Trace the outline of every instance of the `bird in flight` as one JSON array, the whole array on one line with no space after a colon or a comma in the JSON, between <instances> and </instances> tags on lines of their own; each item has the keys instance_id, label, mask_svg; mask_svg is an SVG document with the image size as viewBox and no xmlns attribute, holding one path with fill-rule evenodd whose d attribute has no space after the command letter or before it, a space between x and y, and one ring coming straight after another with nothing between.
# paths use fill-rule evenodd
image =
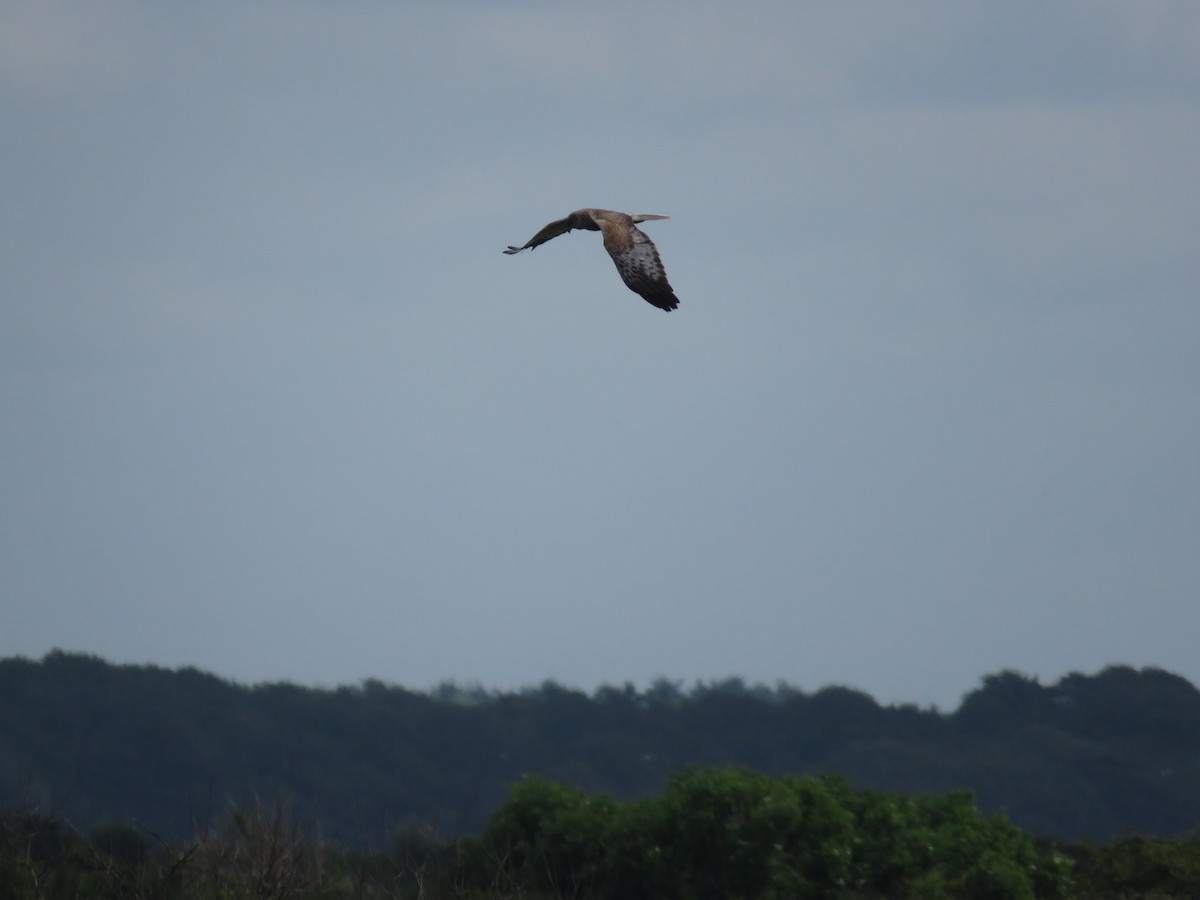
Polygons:
<instances>
[{"instance_id":1,"label":"bird in flight","mask_svg":"<svg viewBox=\"0 0 1200 900\"><path fill-rule=\"evenodd\" d=\"M549 223L522 246L510 246L502 252L512 255L526 249L532 249L560 235L576 229L602 232L604 246L613 260L626 285L652 305L668 312L678 307L679 301L668 281L656 247L649 237L636 227L634 223L670 218L662 215L644 214L631 215L609 210L586 208L573 212L564 218Z\"/></svg>"}]
</instances>

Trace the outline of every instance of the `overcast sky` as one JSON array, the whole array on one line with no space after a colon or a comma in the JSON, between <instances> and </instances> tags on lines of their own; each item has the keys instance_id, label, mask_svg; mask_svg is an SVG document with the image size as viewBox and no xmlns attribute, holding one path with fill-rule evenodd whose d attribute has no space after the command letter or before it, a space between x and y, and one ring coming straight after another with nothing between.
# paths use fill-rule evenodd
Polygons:
<instances>
[{"instance_id":1,"label":"overcast sky","mask_svg":"<svg viewBox=\"0 0 1200 900\"><path fill-rule=\"evenodd\" d=\"M1047 680L1116 663L1161 666L1200 683L1200 6L1192 2L969 2L223 3L2 0L0 29L0 656L39 656L56 646L126 662L197 666L232 679L334 686L373 677L421 690L450 679L510 690L552 678L569 685L725 678L863 688L881 701L952 707L986 675L1009 667ZM513 258L499 252L582 205L672 216L648 225L682 305L667 315L626 290L595 233L576 232Z\"/></svg>"}]
</instances>

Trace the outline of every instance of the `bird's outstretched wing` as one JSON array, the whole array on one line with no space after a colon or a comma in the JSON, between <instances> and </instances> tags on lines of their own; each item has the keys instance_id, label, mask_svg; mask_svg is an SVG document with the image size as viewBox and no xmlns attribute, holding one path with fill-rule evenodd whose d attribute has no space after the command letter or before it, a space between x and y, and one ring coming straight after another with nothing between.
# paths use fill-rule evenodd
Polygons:
<instances>
[{"instance_id":1,"label":"bird's outstretched wing","mask_svg":"<svg viewBox=\"0 0 1200 900\"><path fill-rule=\"evenodd\" d=\"M649 237L635 227L629 227L629 242L623 246L613 247L606 240L606 246L622 278L628 287L656 307L668 311L677 309L679 302L668 280L655 245Z\"/></svg>"},{"instance_id":2,"label":"bird's outstretched wing","mask_svg":"<svg viewBox=\"0 0 1200 900\"><path fill-rule=\"evenodd\" d=\"M572 225L571 215L550 223L545 226L527 242L521 246L510 246L502 252L509 255L517 253L525 249L531 249L562 234L569 232L574 227L579 227L578 224Z\"/></svg>"}]
</instances>

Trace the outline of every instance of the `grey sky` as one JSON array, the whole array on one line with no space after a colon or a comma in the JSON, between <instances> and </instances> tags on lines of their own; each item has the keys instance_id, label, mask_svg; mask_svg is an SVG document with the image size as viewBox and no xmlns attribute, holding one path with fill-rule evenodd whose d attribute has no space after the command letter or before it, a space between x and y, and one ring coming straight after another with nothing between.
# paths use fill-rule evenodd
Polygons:
<instances>
[{"instance_id":1,"label":"grey sky","mask_svg":"<svg viewBox=\"0 0 1200 900\"><path fill-rule=\"evenodd\" d=\"M858 686L881 700L953 705L984 674L1008 667L1050 678L1115 662L1162 666L1200 682L1200 6L1190 2L430 4L43 2L0 2L0 499L0 656L78 649L122 661L196 665L239 680L337 684L370 676L421 688L449 678L507 688L554 678L569 684L725 677ZM683 306L667 316L625 289L593 233L574 233L516 258L499 252L580 205L671 215L648 225Z\"/></svg>"}]
</instances>

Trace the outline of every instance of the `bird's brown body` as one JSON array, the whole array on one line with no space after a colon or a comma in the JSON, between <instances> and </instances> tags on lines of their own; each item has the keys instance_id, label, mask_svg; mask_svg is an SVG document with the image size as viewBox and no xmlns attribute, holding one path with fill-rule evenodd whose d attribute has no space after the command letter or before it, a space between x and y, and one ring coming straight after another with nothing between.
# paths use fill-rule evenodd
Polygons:
<instances>
[{"instance_id":1,"label":"bird's brown body","mask_svg":"<svg viewBox=\"0 0 1200 900\"><path fill-rule=\"evenodd\" d=\"M602 232L604 247L612 258L622 278L629 288L653 305L666 311L676 309L680 303L668 281L656 248L651 239L636 227L637 222L669 218L661 215L645 214L632 215L609 210L586 208L573 212L564 218L548 224L522 246L509 246L503 253L514 254L526 249L532 249L560 235L577 229Z\"/></svg>"}]
</instances>

